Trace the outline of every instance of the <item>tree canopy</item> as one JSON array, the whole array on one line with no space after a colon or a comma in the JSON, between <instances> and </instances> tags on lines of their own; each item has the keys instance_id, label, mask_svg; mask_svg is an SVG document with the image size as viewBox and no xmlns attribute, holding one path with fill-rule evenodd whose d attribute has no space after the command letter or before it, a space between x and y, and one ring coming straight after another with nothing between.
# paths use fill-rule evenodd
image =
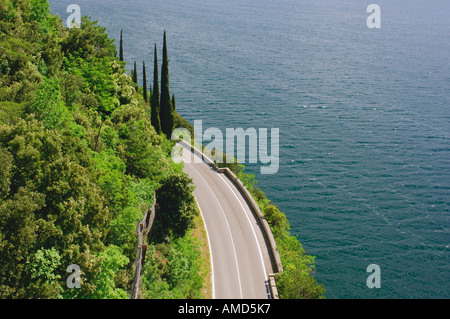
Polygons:
<instances>
[{"instance_id":1,"label":"tree canopy","mask_svg":"<svg viewBox=\"0 0 450 319\"><path fill-rule=\"evenodd\" d=\"M84 16L80 28L66 29L59 18L50 14L48 2L44 0L0 1L0 161L0 268L0 298L128 298L134 274L134 262L137 244L136 226L153 203L153 196L158 190L162 195L160 203L172 209L164 212L166 237L177 233L182 239L189 229L180 227L179 216L188 217L197 213L192 195L192 181L182 172L181 165L171 162L170 151L173 143L152 126L151 113L141 94L135 90L137 83L126 73L122 47L118 58L114 41L96 21ZM68 287L66 280L69 275L65 269L72 264L79 265L81 272L81 289ZM176 190L181 199L176 203L166 203L173 181L180 181ZM193 257L182 245L172 248L181 254ZM168 273L177 272L180 266L174 264ZM193 249L192 243L184 242Z\"/></svg>"}]
</instances>

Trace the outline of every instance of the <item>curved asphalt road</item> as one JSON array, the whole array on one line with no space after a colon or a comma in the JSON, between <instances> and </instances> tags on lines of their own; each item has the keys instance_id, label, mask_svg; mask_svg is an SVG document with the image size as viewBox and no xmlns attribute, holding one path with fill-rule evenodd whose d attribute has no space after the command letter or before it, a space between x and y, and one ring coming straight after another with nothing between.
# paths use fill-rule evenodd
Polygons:
<instances>
[{"instance_id":1,"label":"curved asphalt road","mask_svg":"<svg viewBox=\"0 0 450 319\"><path fill-rule=\"evenodd\" d=\"M194 163L194 154L187 148L183 147L184 171L192 178L196 187L195 194L205 225L209 242L211 257L213 298L222 299L266 299L271 297L267 285L268 274L273 272L267 247L260 226L242 195L233 183L224 175L215 171L211 166L204 162L200 163Z\"/></svg>"}]
</instances>

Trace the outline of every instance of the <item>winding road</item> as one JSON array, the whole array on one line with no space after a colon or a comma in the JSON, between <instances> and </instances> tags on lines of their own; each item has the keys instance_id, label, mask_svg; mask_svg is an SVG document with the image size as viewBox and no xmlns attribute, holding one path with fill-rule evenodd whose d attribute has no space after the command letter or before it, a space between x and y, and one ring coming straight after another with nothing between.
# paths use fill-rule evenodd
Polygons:
<instances>
[{"instance_id":1,"label":"winding road","mask_svg":"<svg viewBox=\"0 0 450 319\"><path fill-rule=\"evenodd\" d=\"M223 173L219 173L205 161L200 161L197 157L197 163L193 162L195 154L188 147L183 147L184 170L193 180L196 189L194 193L204 221L210 248L212 272L212 281L213 299L264 299L271 298L270 291L268 287L268 274L273 272L268 250L261 228L246 201L238 189Z\"/></svg>"}]
</instances>

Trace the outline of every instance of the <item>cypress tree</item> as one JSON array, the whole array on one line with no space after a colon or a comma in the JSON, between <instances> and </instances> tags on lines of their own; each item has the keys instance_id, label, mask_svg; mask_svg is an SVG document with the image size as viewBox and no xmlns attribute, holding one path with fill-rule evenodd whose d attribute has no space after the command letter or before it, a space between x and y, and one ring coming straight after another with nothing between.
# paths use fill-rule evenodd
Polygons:
<instances>
[{"instance_id":1,"label":"cypress tree","mask_svg":"<svg viewBox=\"0 0 450 319\"><path fill-rule=\"evenodd\" d=\"M134 63L134 69L133 74L132 72L133 77L132 79L135 84L135 88L137 92L138 90L138 76L137 69L136 60Z\"/></svg>"},{"instance_id":2,"label":"cypress tree","mask_svg":"<svg viewBox=\"0 0 450 319\"><path fill-rule=\"evenodd\" d=\"M161 132L160 116L159 115L158 104L154 95L152 95L151 98L151 123L157 133L160 134Z\"/></svg>"},{"instance_id":3,"label":"cypress tree","mask_svg":"<svg viewBox=\"0 0 450 319\"><path fill-rule=\"evenodd\" d=\"M123 29L121 29L120 39L119 60L123 62L124 61L123 50Z\"/></svg>"},{"instance_id":4,"label":"cypress tree","mask_svg":"<svg viewBox=\"0 0 450 319\"><path fill-rule=\"evenodd\" d=\"M143 94L144 100L147 104L148 103L147 84L146 74L146 70L145 61L143 61Z\"/></svg>"},{"instance_id":5,"label":"cypress tree","mask_svg":"<svg viewBox=\"0 0 450 319\"><path fill-rule=\"evenodd\" d=\"M170 139L174 126L173 109L170 96L169 83L169 62L167 48L166 33L164 30L163 56L162 66L161 71L161 86L160 109L161 129L168 139Z\"/></svg>"},{"instance_id":6,"label":"cypress tree","mask_svg":"<svg viewBox=\"0 0 450 319\"><path fill-rule=\"evenodd\" d=\"M155 43L154 54L154 71L153 90L153 95L155 96L157 108L159 112L160 93L159 92L159 77L158 73L159 73L158 65L157 48L156 44Z\"/></svg>"},{"instance_id":7,"label":"cypress tree","mask_svg":"<svg viewBox=\"0 0 450 319\"><path fill-rule=\"evenodd\" d=\"M154 79L153 88L151 96L151 123L157 133L159 134L161 133L160 110L159 97L160 99L159 92L158 64L157 51L157 47L155 43L154 56Z\"/></svg>"},{"instance_id":8,"label":"cypress tree","mask_svg":"<svg viewBox=\"0 0 450 319\"><path fill-rule=\"evenodd\" d=\"M173 93L172 96L172 108L174 112L176 109L175 95Z\"/></svg>"}]
</instances>

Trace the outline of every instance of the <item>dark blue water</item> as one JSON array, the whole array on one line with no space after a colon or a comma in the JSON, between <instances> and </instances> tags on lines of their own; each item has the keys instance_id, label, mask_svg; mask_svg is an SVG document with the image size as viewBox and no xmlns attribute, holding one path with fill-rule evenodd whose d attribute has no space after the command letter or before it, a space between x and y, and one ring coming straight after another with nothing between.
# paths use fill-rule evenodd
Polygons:
<instances>
[{"instance_id":1,"label":"dark blue water","mask_svg":"<svg viewBox=\"0 0 450 319\"><path fill-rule=\"evenodd\" d=\"M260 186L288 217L292 233L298 235L307 253L316 256L317 280L325 286L327 298L450 298L450 292L450 19L450 2L443 0L374 1L381 7L381 29L369 29L366 24L368 1L344 0L272 0L217 0L97 1L77 0L83 15L92 16L105 26L112 37L118 38L123 27L125 40L125 58L130 69L135 59L140 66L143 60L152 66L154 42L161 50L163 31L167 30L170 64L171 93L175 93L178 111L189 120L203 120L203 127L236 128L280 128L280 169L276 175L259 175L259 166L248 165L259 181ZM366 267L374 263L381 267L381 289L368 289ZM67 18L66 7L74 1L50 1L54 11Z\"/></svg>"}]
</instances>

